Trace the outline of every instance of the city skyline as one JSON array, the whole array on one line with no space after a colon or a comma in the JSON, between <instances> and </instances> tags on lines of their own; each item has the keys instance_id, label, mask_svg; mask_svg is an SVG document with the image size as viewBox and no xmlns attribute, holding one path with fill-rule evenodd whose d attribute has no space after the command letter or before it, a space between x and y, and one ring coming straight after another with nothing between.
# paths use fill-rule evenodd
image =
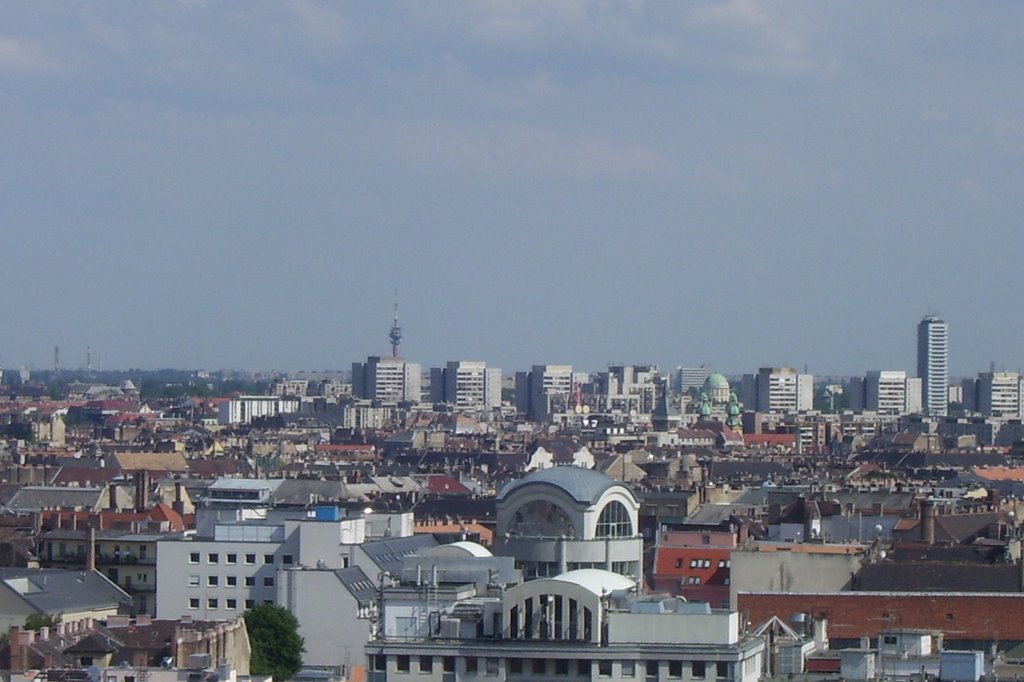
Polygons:
<instances>
[{"instance_id":1,"label":"city skyline","mask_svg":"<svg viewBox=\"0 0 1024 682\"><path fill-rule=\"evenodd\" d=\"M85 3L9 3L0 8L0 81L7 96L0 118L9 159L0 183L5 309L0 366L48 368L56 345L68 367L83 363L86 345L103 366L280 369L342 368L367 355L387 355L396 288L400 302L401 353L426 367L468 357L511 370L552 361L596 370L610 362L654 362L663 368L708 362L727 374L786 364L821 375L916 367L912 327L930 309L951 323L950 376L969 376L989 367L1024 368L1024 321L995 302L1023 251L1024 91L1018 87L1024 5L764 4L742 0L686 4L565 2L380 4L144 2L125 5L102 1Z\"/></svg>"}]
</instances>

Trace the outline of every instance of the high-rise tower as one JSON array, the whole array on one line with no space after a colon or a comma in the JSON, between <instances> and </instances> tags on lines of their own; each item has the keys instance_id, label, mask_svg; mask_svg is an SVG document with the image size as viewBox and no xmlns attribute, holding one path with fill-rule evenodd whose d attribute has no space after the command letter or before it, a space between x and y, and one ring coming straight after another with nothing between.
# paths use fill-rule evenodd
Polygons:
<instances>
[{"instance_id":1,"label":"high-rise tower","mask_svg":"<svg viewBox=\"0 0 1024 682\"><path fill-rule=\"evenodd\" d=\"M399 358L399 350L402 334L402 330L398 318L398 309L397 294L394 306L394 314L393 323L389 331L389 337L392 347L392 357Z\"/></svg>"},{"instance_id":2,"label":"high-rise tower","mask_svg":"<svg viewBox=\"0 0 1024 682\"><path fill-rule=\"evenodd\" d=\"M928 415L943 416L947 414L949 394L948 343L948 325L938 317L929 315L918 324L917 373L922 382L923 409Z\"/></svg>"}]
</instances>

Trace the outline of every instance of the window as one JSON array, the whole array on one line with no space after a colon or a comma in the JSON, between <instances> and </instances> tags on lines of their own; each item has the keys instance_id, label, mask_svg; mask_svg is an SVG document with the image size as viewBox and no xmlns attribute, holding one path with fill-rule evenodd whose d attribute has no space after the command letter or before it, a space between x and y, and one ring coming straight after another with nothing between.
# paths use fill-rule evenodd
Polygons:
<instances>
[{"instance_id":1,"label":"window","mask_svg":"<svg viewBox=\"0 0 1024 682\"><path fill-rule=\"evenodd\" d=\"M896 636L887 635L883 637L883 643L887 645L893 645L897 644L898 640Z\"/></svg>"},{"instance_id":2,"label":"window","mask_svg":"<svg viewBox=\"0 0 1024 682\"><path fill-rule=\"evenodd\" d=\"M700 561L697 559L692 559L690 563L690 568L695 568L699 567Z\"/></svg>"},{"instance_id":3,"label":"window","mask_svg":"<svg viewBox=\"0 0 1024 682\"><path fill-rule=\"evenodd\" d=\"M591 673L592 664L590 660L583 659L579 659L577 662L577 675L590 677Z\"/></svg>"},{"instance_id":4,"label":"window","mask_svg":"<svg viewBox=\"0 0 1024 682\"><path fill-rule=\"evenodd\" d=\"M272 554L265 554L264 557L264 564L273 564L274 562L274 555Z\"/></svg>"},{"instance_id":5,"label":"window","mask_svg":"<svg viewBox=\"0 0 1024 682\"><path fill-rule=\"evenodd\" d=\"M523 664L522 659L515 658L507 659L507 667L509 674L518 675L522 674L523 670Z\"/></svg>"},{"instance_id":6,"label":"window","mask_svg":"<svg viewBox=\"0 0 1024 682\"><path fill-rule=\"evenodd\" d=\"M419 672L424 673L428 673L432 672L433 668L433 657L428 655L421 655L419 658Z\"/></svg>"},{"instance_id":7,"label":"window","mask_svg":"<svg viewBox=\"0 0 1024 682\"><path fill-rule=\"evenodd\" d=\"M282 563L285 565L292 565L293 563L293 556L291 555L286 555L288 554L282 556Z\"/></svg>"},{"instance_id":8,"label":"window","mask_svg":"<svg viewBox=\"0 0 1024 682\"><path fill-rule=\"evenodd\" d=\"M219 553L208 553L207 564L217 564L219 561Z\"/></svg>"},{"instance_id":9,"label":"window","mask_svg":"<svg viewBox=\"0 0 1024 682\"><path fill-rule=\"evenodd\" d=\"M218 609L219 607L217 598L207 598L207 609Z\"/></svg>"},{"instance_id":10,"label":"window","mask_svg":"<svg viewBox=\"0 0 1024 682\"><path fill-rule=\"evenodd\" d=\"M216 587L219 581L218 576L214 575L207 576L207 587Z\"/></svg>"},{"instance_id":11,"label":"window","mask_svg":"<svg viewBox=\"0 0 1024 682\"><path fill-rule=\"evenodd\" d=\"M191 552L189 555L189 564L198 564L200 560L200 552Z\"/></svg>"},{"instance_id":12,"label":"window","mask_svg":"<svg viewBox=\"0 0 1024 682\"><path fill-rule=\"evenodd\" d=\"M677 558L675 563L675 567L678 568L682 568L683 564L683 559L681 558Z\"/></svg>"},{"instance_id":13,"label":"window","mask_svg":"<svg viewBox=\"0 0 1024 682\"><path fill-rule=\"evenodd\" d=\"M612 500L606 504L598 519L595 538L618 538L631 537L633 533L633 526L627 509L622 503L616 500Z\"/></svg>"},{"instance_id":14,"label":"window","mask_svg":"<svg viewBox=\"0 0 1024 682\"><path fill-rule=\"evenodd\" d=\"M473 673L477 672L478 668L478 659L474 657L466 657L465 660L465 669L467 673Z\"/></svg>"},{"instance_id":15,"label":"window","mask_svg":"<svg viewBox=\"0 0 1024 682\"><path fill-rule=\"evenodd\" d=\"M380 654L377 654L368 656L368 668L372 671L386 671L386 657Z\"/></svg>"},{"instance_id":16,"label":"window","mask_svg":"<svg viewBox=\"0 0 1024 682\"><path fill-rule=\"evenodd\" d=\"M237 600L233 598L229 598L231 599L226 599L226 608L233 610L237 608Z\"/></svg>"},{"instance_id":17,"label":"window","mask_svg":"<svg viewBox=\"0 0 1024 682\"><path fill-rule=\"evenodd\" d=\"M455 658L452 656L444 656L443 659L443 672L455 672Z\"/></svg>"},{"instance_id":18,"label":"window","mask_svg":"<svg viewBox=\"0 0 1024 682\"><path fill-rule=\"evenodd\" d=\"M256 602L252 599L246 599L244 602L245 608L248 609L254 608Z\"/></svg>"},{"instance_id":19,"label":"window","mask_svg":"<svg viewBox=\"0 0 1024 682\"><path fill-rule=\"evenodd\" d=\"M647 661L645 665L647 678L652 678L657 679L659 674L659 668L660 666L659 661Z\"/></svg>"},{"instance_id":20,"label":"window","mask_svg":"<svg viewBox=\"0 0 1024 682\"><path fill-rule=\"evenodd\" d=\"M495 658L486 658L486 674L489 676L498 676L500 668L499 659Z\"/></svg>"},{"instance_id":21,"label":"window","mask_svg":"<svg viewBox=\"0 0 1024 682\"><path fill-rule=\"evenodd\" d=\"M532 659L532 672L535 674L542 675L546 673L546 659Z\"/></svg>"},{"instance_id":22,"label":"window","mask_svg":"<svg viewBox=\"0 0 1024 682\"><path fill-rule=\"evenodd\" d=\"M726 678L730 677L729 664L728 662L718 662L716 665L716 677L721 678Z\"/></svg>"},{"instance_id":23,"label":"window","mask_svg":"<svg viewBox=\"0 0 1024 682\"><path fill-rule=\"evenodd\" d=\"M718 568L722 568L726 567L726 560L722 559L723 560L719 560L718 564Z\"/></svg>"},{"instance_id":24,"label":"window","mask_svg":"<svg viewBox=\"0 0 1024 682\"><path fill-rule=\"evenodd\" d=\"M250 565L254 565L256 561L256 554L252 553L247 553L245 556L245 564Z\"/></svg>"},{"instance_id":25,"label":"window","mask_svg":"<svg viewBox=\"0 0 1024 682\"><path fill-rule=\"evenodd\" d=\"M194 598L189 598L188 602L189 606L189 609L198 609L200 602L199 598L193 597Z\"/></svg>"},{"instance_id":26,"label":"window","mask_svg":"<svg viewBox=\"0 0 1024 682\"><path fill-rule=\"evenodd\" d=\"M188 583L189 587L200 587L200 575L188 575Z\"/></svg>"},{"instance_id":27,"label":"window","mask_svg":"<svg viewBox=\"0 0 1024 682\"><path fill-rule=\"evenodd\" d=\"M232 565L237 563L237 553L228 553L226 556L226 563Z\"/></svg>"},{"instance_id":28,"label":"window","mask_svg":"<svg viewBox=\"0 0 1024 682\"><path fill-rule=\"evenodd\" d=\"M399 672L409 672L410 668L410 657L407 655L400 655L396 657L396 670Z\"/></svg>"},{"instance_id":29,"label":"window","mask_svg":"<svg viewBox=\"0 0 1024 682\"><path fill-rule=\"evenodd\" d=\"M612 661L598 661L598 673L599 677L610 677L612 674Z\"/></svg>"},{"instance_id":30,"label":"window","mask_svg":"<svg viewBox=\"0 0 1024 682\"><path fill-rule=\"evenodd\" d=\"M621 666L621 677L635 677L635 669L636 668L635 661L622 661Z\"/></svg>"},{"instance_id":31,"label":"window","mask_svg":"<svg viewBox=\"0 0 1024 682\"><path fill-rule=\"evenodd\" d=\"M229 575L225 579L226 586L231 587L237 587L237 576Z\"/></svg>"},{"instance_id":32,"label":"window","mask_svg":"<svg viewBox=\"0 0 1024 682\"><path fill-rule=\"evenodd\" d=\"M263 582L264 587L273 587L274 585L274 578L272 577L264 577Z\"/></svg>"},{"instance_id":33,"label":"window","mask_svg":"<svg viewBox=\"0 0 1024 682\"><path fill-rule=\"evenodd\" d=\"M691 664L691 678L700 679L704 679L706 676L706 663L703 661L693 661Z\"/></svg>"},{"instance_id":34,"label":"window","mask_svg":"<svg viewBox=\"0 0 1024 682\"><path fill-rule=\"evenodd\" d=\"M683 665L682 661L675 660L668 662L668 676L671 678L682 678L683 672Z\"/></svg>"},{"instance_id":35,"label":"window","mask_svg":"<svg viewBox=\"0 0 1024 682\"><path fill-rule=\"evenodd\" d=\"M244 583L246 587L251 587L255 586L255 576L246 576L244 580Z\"/></svg>"},{"instance_id":36,"label":"window","mask_svg":"<svg viewBox=\"0 0 1024 682\"><path fill-rule=\"evenodd\" d=\"M559 659L555 661L555 675L568 675L569 669L569 661L565 659Z\"/></svg>"}]
</instances>

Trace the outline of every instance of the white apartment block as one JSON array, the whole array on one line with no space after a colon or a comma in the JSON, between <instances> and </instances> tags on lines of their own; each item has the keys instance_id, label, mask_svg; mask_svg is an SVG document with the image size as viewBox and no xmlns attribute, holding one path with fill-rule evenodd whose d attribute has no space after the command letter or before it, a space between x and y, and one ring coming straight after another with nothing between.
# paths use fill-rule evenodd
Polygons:
<instances>
[{"instance_id":1,"label":"white apartment block","mask_svg":"<svg viewBox=\"0 0 1024 682\"><path fill-rule=\"evenodd\" d=\"M476 361L451 361L443 368L435 368L431 370L431 402L451 404L458 411L489 411L501 405L501 370L497 368L488 368L484 362Z\"/></svg>"},{"instance_id":2,"label":"white apartment block","mask_svg":"<svg viewBox=\"0 0 1024 682\"><path fill-rule=\"evenodd\" d=\"M745 402L757 412L776 413L788 413L813 410L813 375L800 373L794 369L786 367L765 367L759 369L757 375L744 375L744 388Z\"/></svg>"},{"instance_id":3,"label":"white apartment block","mask_svg":"<svg viewBox=\"0 0 1024 682\"><path fill-rule=\"evenodd\" d=\"M218 423L224 425L250 424L255 418L272 417L286 413L293 413L299 410L300 402L298 398L278 396L240 396L223 403L219 406L218 417Z\"/></svg>"},{"instance_id":4,"label":"white apartment block","mask_svg":"<svg viewBox=\"0 0 1024 682\"><path fill-rule=\"evenodd\" d=\"M403 402L419 402L421 398L421 366L417 363L410 363L401 358L392 357L370 356L365 363L352 363L352 388L354 397L380 401Z\"/></svg>"},{"instance_id":5,"label":"white apartment block","mask_svg":"<svg viewBox=\"0 0 1024 682\"><path fill-rule=\"evenodd\" d=\"M568 407L574 384L574 373L571 365L536 365L528 372L516 372L516 402L518 411L533 421L550 421L552 415L564 413Z\"/></svg>"},{"instance_id":6,"label":"white apartment block","mask_svg":"<svg viewBox=\"0 0 1024 682\"><path fill-rule=\"evenodd\" d=\"M985 415L999 418L1016 419L1024 418L1024 382L1018 372L989 372L979 374L977 382L977 410Z\"/></svg>"},{"instance_id":7,"label":"white apartment block","mask_svg":"<svg viewBox=\"0 0 1024 682\"><path fill-rule=\"evenodd\" d=\"M864 379L863 409L882 415L893 416L920 412L922 408L922 383L920 378L908 377L905 371L890 370L868 371Z\"/></svg>"},{"instance_id":8,"label":"white apartment block","mask_svg":"<svg viewBox=\"0 0 1024 682\"><path fill-rule=\"evenodd\" d=\"M948 324L937 317L927 316L918 324L918 376L922 379L924 408L931 416L945 416L948 410L949 392L949 371Z\"/></svg>"}]
</instances>

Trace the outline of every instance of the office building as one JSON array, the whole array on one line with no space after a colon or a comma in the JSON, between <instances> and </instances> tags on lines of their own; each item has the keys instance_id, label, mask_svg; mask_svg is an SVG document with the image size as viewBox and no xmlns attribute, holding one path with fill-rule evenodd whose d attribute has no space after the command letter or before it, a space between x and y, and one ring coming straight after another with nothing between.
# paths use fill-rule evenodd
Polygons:
<instances>
[{"instance_id":1,"label":"office building","mask_svg":"<svg viewBox=\"0 0 1024 682\"><path fill-rule=\"evenodd\" d=\"M516 372L516 403L517 411L528 419L534 421L551 421L552 415L565 413L570 406L570 401L574 387L573 369L571 365L536 365L528 372Z\"/></svg>"},{"instance_id":2,"label":"office building","mask_svg":"<svg viewBox=\"0 0 1024 682\"><path fill-rule=\"evenodd\" d=\"M1015 372L990 372L979 374L976 384L977 394L977 411L986 416L1008 419L1019 419L1024 418L1024 412L1021 408L1024 404L1024 384L1019 373Z\"/></svg>"},{"instance_id":3,"label":"office building","mask_svg":"<svg viewBox=\"0 0 1024 682\"><path fill-rule=\"evenodd\" d=\"M370 356L365 363L352 363L352 385L353 397L386 402L419 402L421 398L421 366L416 363L409 363L402 358L392 357Z\"/></svg>"},{"instance_id":4,"label":"office building","mask_svg":"<svg viewBox=\"0 0 1024 682\"><path fill-rule=\"evenodd\" d=\"M255 419L269 417L274 417L280 414L297 412L300 406L300 399L293 397L275 396L240 396L220 404L218 411L218 423L222 425L244 425L249 424Z\"/></svg>"},{"instance_id":5,"label":"office building","mask_svg":"<svg viewBox=\"0 0 1024 682\"><path fill-rule=\"evenodd\" d=\"M765 367L760 369L756 375L748 374L743 376L744 405L757 412L772 413L788 413L813 410L814 377L810 374L802 374L791 368L785 367Z\"/></svg>"},{"instance_id":6,"label":"office building","mask_svg":"<svg viewBox=\"0 0 1024 682\"><path fill-rule=\"evenodd\" d=\"M678 367L676 371L676 377L675 387L678 393L686 393L692 389L699 392L702 387L709 376L710 372L708 368L703 366L698 368L686 367Z\"/></svg>"},{"instance_id":7,"label":"office building","mask_svg":"<svg viewBox=\"0 0 1024 682\"><path fill-rule=\"evenodd\" d=\"M907 376L906 371L888 370L868 371L863 379L861 400L855 404L850 404L853 409L874 412L880 415L893 416L920 412L922 408L922 400L921 379Z\"/></svg>"},{"instance_id":8,"label":"office building","mask_svg":"<svg viewBox=\"0 0 1024 682\"><path fill-rule=\"evenodd\" d=\"M948 392L949 378L948 355L948 325L938 317L928 315L918 324L917 369L918 377L922 380L923 408L926 413L933 416L946 416L948 408Z\"/></svg>"},{"instance_id":9,"label":"office building","mask_svg":"<svg viewBox=\"0 0 1024 682\"><path fill-rule=\"evenodd\" d=\"M501 370L497 368L488 368L484 362L474 361L451 361L442 368L432 368L431 373L430 400L434 403L444 403L452 406L458 411L488 412L501 405Z\"/></svg>"}]
</instances>

